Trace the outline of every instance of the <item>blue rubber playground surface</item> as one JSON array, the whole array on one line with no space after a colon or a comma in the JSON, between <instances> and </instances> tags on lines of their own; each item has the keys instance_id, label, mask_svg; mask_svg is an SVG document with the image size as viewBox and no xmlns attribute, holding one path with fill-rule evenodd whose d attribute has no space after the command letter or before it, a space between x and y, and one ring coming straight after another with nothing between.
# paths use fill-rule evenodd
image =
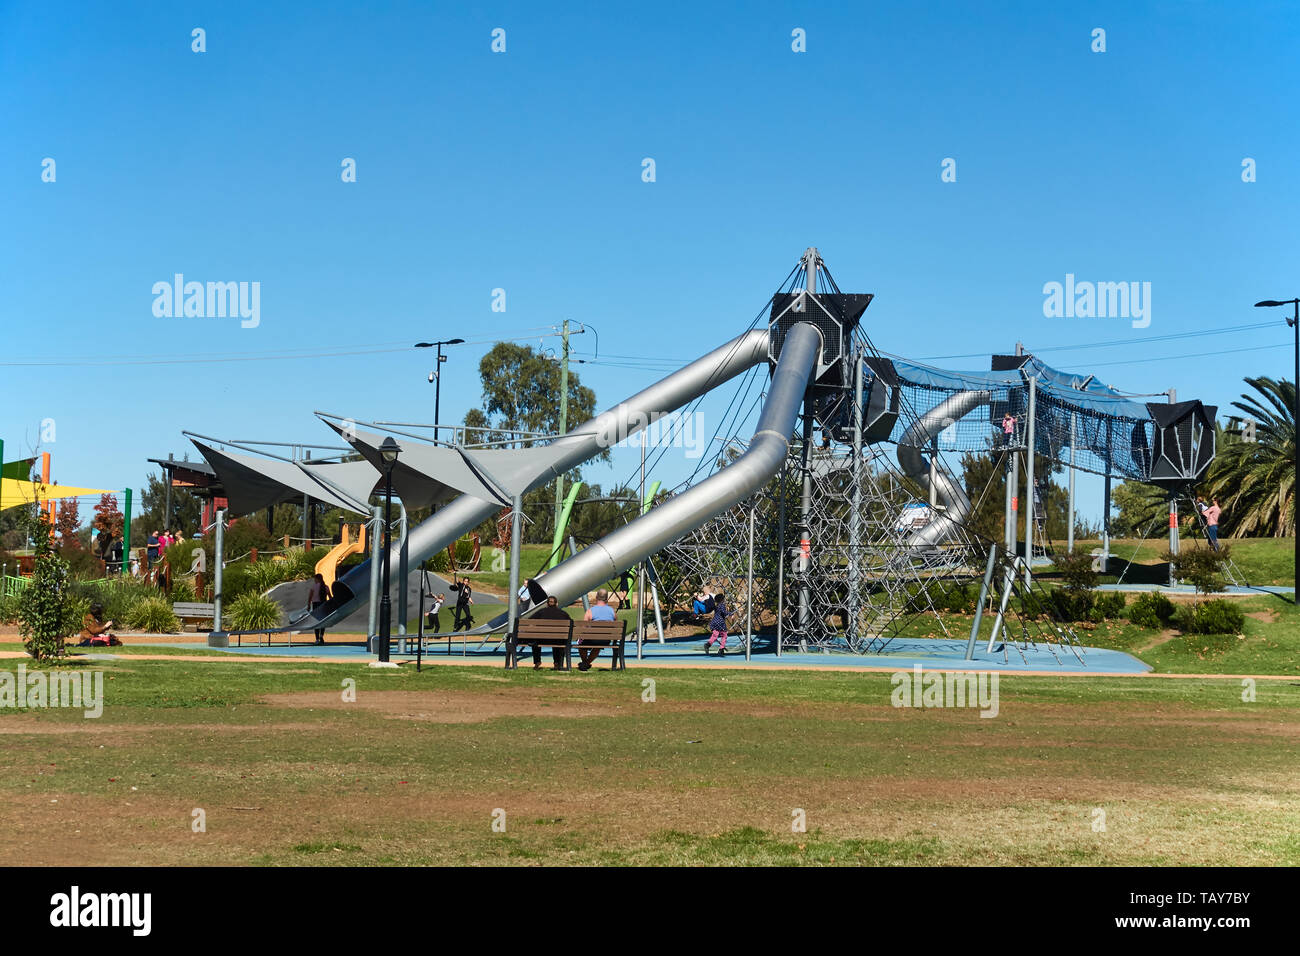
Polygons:
<instances>
[{"instance_id":1,"label":"blue rubber playground surface","mask_svg":"<svg viewBox=\"0 0 1300 956\"><path fill-rule=\"evenodd\" d=\"M661 644L652 640L643 646L639 660L635 642L629 641L626 648L627 666L705 666L750 669L907 669L919 665L932 669L1141 675L1152 669L1137 658L1119 651L1100 648L1068 648L1057 645L997 645L991 654L985 642L977 645L973 660L965 661L966 641L962 640L915 638L892 640L881 653L859 654L785 651L777 658L768 639L758 638L750 661L745 660L743 643L733 635L724 658L716 653L705 656L703 639L673 639ZM204 642L181 642L152 645L271 657L311 657L326 662L369 662L377 659L361 642L318 645L306 641L291 645L246 643L228 648L211 648ZM504 647L494 639L480 646L480 639L452 642L449 650L447 642L427 643L423 657L430 665L451 660L500 667L504 665ZM399 653L401 637L392 638L390 656L393 661L414 661L413 639L409 653ZM519 666L529 668L531 653L526 648ZM595 666L608 666L608 655L602 655ZM543 664L550 668L550 653L543 651Z\"/></svg>"}]
</instances>

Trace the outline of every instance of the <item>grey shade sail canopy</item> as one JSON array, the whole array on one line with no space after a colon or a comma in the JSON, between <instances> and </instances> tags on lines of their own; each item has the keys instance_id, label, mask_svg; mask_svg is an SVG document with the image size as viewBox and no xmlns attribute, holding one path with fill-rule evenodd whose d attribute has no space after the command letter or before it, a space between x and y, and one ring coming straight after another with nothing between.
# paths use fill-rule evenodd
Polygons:
<instances>
[{"instance_id":1,"label":"grey shade sail canopy","mask_svg":"<svg viewBox=\"0 0 1300 956\"><path fill-rule=\"evenodd\" d=\"M311 464L271 459L221 450L191 437L192 442L214 470L224 486L230 512L237 516L252 513L273 505L307 496L315 500L353 513L368 515L369 511L366 501L378 478L374 468L366 461Z\"/></svg>"},{"instance_id":2,"label":"grey shade sail canopy","mask_svg":"<svg viewBox=\"0 0 1300 956\"><path fill-rule=\"evenodd\" d=\"M468 450L461 447L438 447L403 437L399 442L402 449L393 467L392 478L394 490L407 507L425 507L446 502L462 494L508 508L514 495L523 491L548 472L557 475L563 471L555 466L571 450L562 439L546 446L526 449L500 449ZM386 436L356 428L349 419L345 425L325 417L324 420L374 467L383 470L383 460L380 448Z\"/></svg>"}]
</instances>

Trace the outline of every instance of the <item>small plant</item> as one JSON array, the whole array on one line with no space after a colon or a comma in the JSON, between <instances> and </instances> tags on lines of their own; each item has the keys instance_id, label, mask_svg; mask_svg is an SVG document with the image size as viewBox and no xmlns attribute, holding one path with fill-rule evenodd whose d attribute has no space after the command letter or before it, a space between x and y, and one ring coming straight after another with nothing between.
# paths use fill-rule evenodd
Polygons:
<instances>
[{"instance_id":1,"label":"small plant","mask_svg":"<svg viewBox=\"0 0 1300 956\"><path fill-rule=\"evenodd\" d=\"M1095 594L1088 590L1074 590L1067 587L1052 588L1048 593L1049 611L1052 617L1062 621L1081 622L1093 620Z\"/></svg>"},{"instance_id":2,"label":"small plant","mask_svg":"<svg viewBox=\"0 0 1300 956\"><path fill-rule=\"evenodd\" d=\"M228 617L230 630L249 631L280 627L282 613L279 605L269 598L257 593L248 592L235 599L230 605Z\"/></svg>"},{"instance_id":3,"label":"small plant","mask_svg":"<svg viewBox=\"0 0 1300 956\"><path fill-rule=\"evenodd\" d=\"M6 595L0 597L0 624L13 624L17 622L19 618L19 599L18 595Z\"/></svg>"},{"instance_id":4,"label":"small plant","mask_svg":"<svg viewBox=\"0 0 1300 956\"><path fill-rule=\"evenodd\" d=\"M1139 595L1129 607L1128 612L1129 620L1137 626L1149 629L1158 629L1169 626L1175 615L1175 605L1161 592L1146 592Z\"/></svg>"},{"instance_id":5,"label":"small plant","mask_svg":"<svg viewBox=\"0 0 1300 956\"><path fill-rule=\"evenodd\" d=\"M174 582L170 595L170 599L173 603L191 603L197 600L193 584L187 580Z\"/></svg>"},{"instance_id":6,"label":"small plant","mask_svg":"<svg viewBox=\"0 0 1300 956\"><path fill-rule=\"evenodd\" d=\"M1176 579L1190 582L1199 594L1206 595L1223 591L1226 586L1224 571L1229 558L1230 550L1229 545L1222 545L1219 550L1203 547L1186 548L1176 555L1167 551L1162 555L1163 559L1170 562Z\"/></svg>"},{"instance_id":7,"label":"small plant","mask_svg":"<svg viewBox=\"0 0 1300 956\"><path fill-rule=\"evenodd\" d=\"M1103 592L1094 594L1093 604L1091 612L1092 620L1098 622L1109 619L1115 619L1123 617L1126 605L1126 599L1123 593L1117 592Z\"/></svg>"},{"instance_id":8,"label":"small plant","mask_svg":"<svg viewBox=\"0 0 1300 956\"><path fill-rule=\"evenodd\" d=\"M29 654L37 661L64 656L64 640L80 622L73 617L77 608L69 589L68 565L52 547L49 525L44 520L34 519L31 523L35 557L33 576L20 595L18 608L19 630Z\"/></svg>"},{"instance_id":9,"label":"small plant","mask_svg":"<svg viewBox=\"0 0 1300 956\"><path fill-rule=\"evenodd\" d=\"M175 633L181 630L180 622L175 615L169 602L162 597L146 597L137 602L128 614L125 624L132 629L153 633Z\"/></svg>"},{"instance_id":10,"label":"small plant","mask_svg":"<svg viewBox=\"0 0 1300 956\"><path fill-rule=\"evenodd\" d=\"M1215 599L1181 607L1174 616L1174 620L1179 630L1189 634L1236 634L1241 632L1245 623L1245 613L1232 601L1221 599Z\"/></svg>"},{"instance_id":11,"label":"small plant","mask_svg":"<svg viewBox=\"0 0 1300 956\"><path fill-rule=\"evenodd\" d=\"M1098 575L1093 566L1093 555L1077 548L1071 551L1060 552L1053 556L1053 563L1062 578L1063 586L1066 590L1076 592L1090 592L1096 587Z\"/></svg>"}]
</instances>

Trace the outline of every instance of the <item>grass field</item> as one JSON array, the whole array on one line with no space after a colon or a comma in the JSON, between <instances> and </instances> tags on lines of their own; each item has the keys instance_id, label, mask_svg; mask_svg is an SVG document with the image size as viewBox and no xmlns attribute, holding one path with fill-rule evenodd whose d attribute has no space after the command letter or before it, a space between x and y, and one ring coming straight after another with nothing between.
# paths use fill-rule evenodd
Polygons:
<instances>
[{"instance_id":1,"label":"grass field","mask_svg":"<svg viewBox=\"0 0 1300 956\"><path fill-rule=\"evenodd\" d=\"M977 710L892 708L889 674L656 670L570 674L450 666L377 672L359 665L128 659L102 664L107 707L98 721L69 710L1 711L0 864L571 864L783 863L788 864L1300 864L1300 681L1260 680L1255 703L1244 703L1239 679L1002 677L998 717L982 720ZM792 833L792 813L805 811L808 832ZM194 809L205 811L206 832L192 832ZM356 702L341 699L347 678L356 679ZM491 829L495 810L505 811L506 832ZM655 702L643 701L645 678L655 680Z\"/></svg>"}]
</instances>

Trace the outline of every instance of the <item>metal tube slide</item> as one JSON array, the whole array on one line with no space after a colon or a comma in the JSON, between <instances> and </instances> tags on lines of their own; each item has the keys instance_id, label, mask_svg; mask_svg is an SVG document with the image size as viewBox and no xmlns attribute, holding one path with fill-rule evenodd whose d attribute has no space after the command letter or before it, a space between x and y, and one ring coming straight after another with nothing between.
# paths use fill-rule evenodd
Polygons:
<instances>
[{"instance_id":1,"label":"metal tube slide","mask_svg":"<svg viewBox=\"0 0 1300 956\"><path fill-rule=\"evenodd\" d=\"M917 482L928 495L931 490L931 465L922 453L938 433L976 408L989 403L991 396L987 390L957 392L928 411L902 436L897 447L897 458L904 473ZM908 537L907 546L929 546L946 540L968 516L972 506L963 489L944 468L937 464L933 472L934 496L946 511Z\"/></svg>"},{"instance_id":2,"label":"metal tube slide","mask_svg":"<svg viewBox=\"0 0 1300 956\"><path fill-rule=\"evenodd\" d=\"M527 490L538 487L650 424L651 417L673 411L704 395L717 386L768 360L768 330L754 329L735 338L557 439L555 445L570 448L569 453L555 463L550 472L534 481ZM409 560L414 567L500 511L496 505L468 495L461 495L409 532ZM370 561L355 566L339 579L338 595L315 613L295 622L289 629L298 630L329 627L347 618L365 598Z\"/></svg>"},{"instance_id":3,"label":"metal tube slide","mask_svg":"<svg viewBox=\"0 0 1300 956\"><path fill-rule=\"evenodd\" d=\"M729 466L617 530L537 578L544 591L564 605L658 551L760 490L781 468L788 454L790 437L821 350L821 333L810 323L799 323L788 332L768 390L767 399L754 435L745 453ZM503 615L491 623L490 629L506 623Z\"/></svg>"}]
</instances>

